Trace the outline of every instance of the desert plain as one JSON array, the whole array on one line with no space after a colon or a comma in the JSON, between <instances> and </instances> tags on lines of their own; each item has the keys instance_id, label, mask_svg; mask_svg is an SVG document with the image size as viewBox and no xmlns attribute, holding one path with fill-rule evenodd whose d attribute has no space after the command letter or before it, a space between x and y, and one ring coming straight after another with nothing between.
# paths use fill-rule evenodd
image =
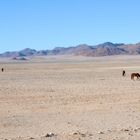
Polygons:
<instances>
[{"instance_id":1,"label":"desert plain","mask_svg":"<svg viewBox=\"0 0 140 140\"><path fill-rule=\"evenodd\" d=\"M0 72L0 140L27 140L31 139L38 140L140 140L140 80L131 80L130 76L132 72L136 72L140 73L140 56L136 55L137 56L117 56L95 57L81 57L61 56L39 57L31 58L26 61L19 61L7 59L0 59L0 67L4 67L4 72ZM126 76L122 78L122 72L123 68L126 72Z\"/></svg>"}]
</instances>

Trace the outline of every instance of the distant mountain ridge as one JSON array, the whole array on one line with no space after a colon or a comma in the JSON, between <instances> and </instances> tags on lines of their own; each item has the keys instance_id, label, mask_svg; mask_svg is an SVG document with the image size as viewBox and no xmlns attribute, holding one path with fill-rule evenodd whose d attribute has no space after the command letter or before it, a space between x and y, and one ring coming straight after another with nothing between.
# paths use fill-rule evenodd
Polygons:
<instances>
[{"instance_id":1,"label":"distant mountain ridge","mask_svg":"<svg viewBox=\"0 0 140 140\"><path fill-rule=\"evenodd\" d=\"M58 55L67 55L84 56L88 56L92 57L97 56L101 56L118 55L124 55L122 54L131 55L139 55L140 53L140 43L134 44L130 44L116 43L106 42L104 43L92 46L91 45L83 44L77 46L67 47L68 48L61 47L57 47L51 50L40 50L38 51L34 49L27 48L20 51L14 51L2 53L1 52L0 57L14 57L12 58L19 57L38 56Z\"/></svg>"}]
</instances>

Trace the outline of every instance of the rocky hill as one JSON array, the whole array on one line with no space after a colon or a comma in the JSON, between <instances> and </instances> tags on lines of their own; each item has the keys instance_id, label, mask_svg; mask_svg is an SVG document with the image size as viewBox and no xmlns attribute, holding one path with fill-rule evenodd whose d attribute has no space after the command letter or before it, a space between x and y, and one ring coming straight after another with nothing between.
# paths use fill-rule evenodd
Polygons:
<instances>
[{"instance_id":1,"label":"rocky hill","mask_svg":"<svg viewBox=\"0 0 140 140\"><path fill-rule=\"evenodd\" d=\"M81 45L64 48L65 47L57 47L51 50L42 50L38 51L34 49L27 48L23 50L19 51L9 52L7 52L0 54L0 57L14 57L12 58L19 57L34 56L38 56L55 55L73 55L80 56L78 55L85 56L92 56L90 57L99 56L117 55L124 55L122 54L131 55L136 55L140 54L140 43L134 44L129 44L117 43L105 42L105 43L93 46L85 44L81 44Z\"/></svg>"}]
</instances>

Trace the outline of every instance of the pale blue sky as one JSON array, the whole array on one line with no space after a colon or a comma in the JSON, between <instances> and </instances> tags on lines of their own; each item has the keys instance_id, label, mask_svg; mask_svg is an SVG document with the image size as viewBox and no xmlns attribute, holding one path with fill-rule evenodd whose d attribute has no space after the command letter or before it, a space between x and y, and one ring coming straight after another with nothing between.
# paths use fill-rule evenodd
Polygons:
<instances>
[{"instance_id":1,"label":"pale blue sky","mask_svg":"<svg viewBox=\"0 0 140 140\"><path fill-rule=\"evenodd\" d=\"M38 50L43 49L51 49L58 46L67 47L85 43L90 45L94 45L108 41L116 43L135 43L140 42L140 0L0 0L0 53L9 50L20 50L28 47L33 48Z\"/></svg>"}]
</instances>

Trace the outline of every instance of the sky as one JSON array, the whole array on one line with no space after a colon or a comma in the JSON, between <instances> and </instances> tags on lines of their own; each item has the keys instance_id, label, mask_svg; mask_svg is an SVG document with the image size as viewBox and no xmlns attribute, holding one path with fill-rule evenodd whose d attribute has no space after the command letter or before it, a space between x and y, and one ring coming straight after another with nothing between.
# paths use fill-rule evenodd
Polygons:
<instances>
[{"instance_id":1,"label":"sky","mask_svg":"<svg viewBox=\"0 0 140 140\"><path fill-rule=\"evenodd\" d=\"M64 47L75 46L80 44L84 44L95 45L106 42L121 43L125 43L127 44L132 43L136 43L140 42L140 0L0 0L0 52L21 50L25 48L30 48L38 50L51 49L58 47Z\"/></svg>"}]
</instances>

